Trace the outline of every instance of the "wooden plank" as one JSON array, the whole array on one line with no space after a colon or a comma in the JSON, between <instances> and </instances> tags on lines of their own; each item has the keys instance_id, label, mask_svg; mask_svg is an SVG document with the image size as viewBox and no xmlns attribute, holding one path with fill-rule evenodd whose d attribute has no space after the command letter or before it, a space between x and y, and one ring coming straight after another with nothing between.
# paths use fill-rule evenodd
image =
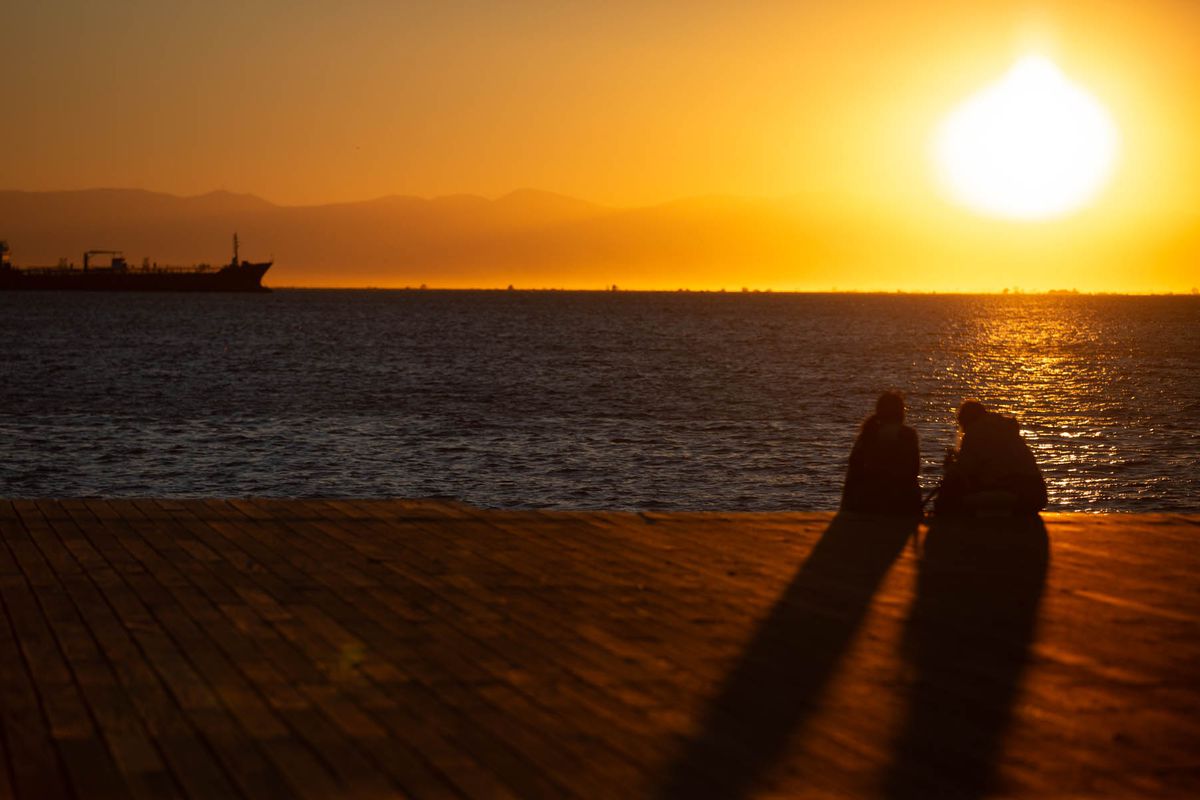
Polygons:
<instances>
[{"instance_id":1,"label":"wooden plank","mask_svg":"<svg viewBox=\"0 0 1200 800\"><path fill-rule=\"evenodd\" d=\"M509 657L504 651L509 651L517 640L521 638L520 633L510 626L506 625L499 628L499 636L503 638L504 645L503 650L492 647L493 652L504 660ZM516 662L510 662L507 667L493 665L492 670L496 679L501 681L521 671ZM598 741L589 753L589 762L601 764L605 762L605 743ZM481 614L475 611L479 604L473 604L466 610L471 619L486 619L494 622L497 618L493 615ZM470 645L470 640L461 638L473 632L469 630L469 625L467 631L457 631L458 635L455 639L455 650L463 650L463 642ZM532 654L528 654L530 662L537 659L553 666L559 659L555 657L539 658ZM464 608L462 602L457 602L454 617L461 620ZM572 763L570 753L565 756L558 756L561 763ZM617 774L624 769L624 765L616 765L611 768ZM517 715L518 720L528 720L529 716L525 714ZM438 637L444 637L447 631L443 630ZM542 717L542 720L552 720L552 717ZM479 638L479 631L474 631L475 636ZM619 740L624 741L624 736L619 736ZM563 674L559 672L559 679L563 678ZM586 774L587 770L583 769L581 774ZM484 640L492 640L491 636ZM613 762L611 757L607 762ZM449 673L454 674L452 668ZM547 630L540 633L548 633ZM506 708L507 712L512 708ZM462 679L461 674L457 677ZM486 697L486 687L484 691Z\"/></svg>"},{"instance_id":2,"label":"wooden plank","mask_svg":"<svg viewBox=\"0 0 1200 800\"><path fill-rule=\"evenodd\" d=\"M115 680L61 585L55 567L68 577L79 574L72 559L56 540L34 502L17 505L25 534L5 536L28 582L28 593L18 583L4 587L4 600L13 619L50 724L50 732L75 790L109 797L127 792L136 797L174 796L177 791L148 735L135 723L124 698L112 690ZM42 557L45 551L54 554L50 562Z\"/></svg>"},{"instance_id":3,"label":"wooden plank","mask_svg":"<svg viewBox=\"0 0 1200 800\"><path fill-rule=\"evenodd\" d=\"M322 689L320 683L326 676L281 634L293 630L292 621L297 612L294 606L278 613L255 614L264 602L254 602L250 608L237 609L223 607L227 613L235 615L235 623L244 630L253 631L255 642L261 644L271 663L296 691L280 697L273 686L263 687L275 708L338 776L349 791L375 794L388 790L389 782L383 779L384 775L401 778L400 785L433 786L438 781L427 773L397 773L396 768L405 762L395 760L398 749L375 741L387 734L359 710L345 704ZM247 537L241 535L234 526L226 524L219 529L227 542L208 539L208 545L214 552L241 553L249 563L275 562L278 557L269 553L246 554ZM235 519L218 510L208 521ZM265 567L257 574L274 578L272 570ZM390 758L382 765L371 759ZM343 739L331 723L345 735ZM323 714L314 713L315 705Z\"/></svg>"},{"instance_id":4,"label":"wooden plank","mask_svg":"<svg viewBox=\"0 0 1200 800\"><path fill-rule=\"evenodd\" d=\"M984 558L990 539L928 534L923 551L909 545L869 565L864 553L829 542L830 514L487 512L443 501L332 500L0 500L0 795L33 796L497 796L679 796L682 785L744 796L1194 795L1200 788L1200 554L1193 544L1200 518L1175 515L1046 516L1050 559L1042 577L1023 575L1003 548Z\"/></svg>"},{"instance_id":5,"label":"wooden plank","mask_svg":"<svg viewBox=\"0 0 1200 800\"><path fill-rule=\"evenodd\" d=\"M297 734L272 712L244 673L245 664L230 661L223 649L230 640L212 632L224 630L230 620L194 582L199 576L202 589L214 590L214 585L202 579L203 573L186 573L179 566L195 563L189 551L175 546L163 521L146 518L136 503L117 503L118 520L109 519L109 525L119 522L128 535L124 540L125 547L168 586L173 603L162 602L155 615L186 655L188 662L212 689L215 702L185 708L210 747L238 784L254 796L287 796L277 776L284 775L291 784L290 791L305 797L341 791L329 774L303 749L278 744ZM218 599L228 599L233 595L218 590ZM255 752L261 752L272 765L268 766ZM244 647L235 651L243 657L248 654Z\"/></svg>"},{"instance_id":6,"label":"wooden plank","mask_svg":"<svg viewBox=\"0 0 1200 800\"><path fill-rule=\"evenodd\" d=\"M486 678L487 675L475 672L474 676L457 673L450 671L454 674L456 679L468 682L482 678ZM520 724L510 720L508 728L510 731L510 739L512 735L519 735L523 732ZM557 763L571 763L571 758L569 753L558 753ZM468 639L463 642L456 642L455 649L469 648L470 643ZM319 530L308 542L313 543L319 543ZM304 535L304 530L298 527L293 527L293 533L300 535ZM336 558L336 554L330 552L330 559ZM559 792L561 794L566 791L560 787ZM478 716L478 709L476 709L476 716ZM369 608L366 613L371 613ZM305 549L311 549L306 546Z\"/></svg>"},{"instance_id":7,"label":"wooden plank","mask_svg":"<svg viewBox=\"0 0 1200 800\"><path fill-rule=\"evenodd\" d=\"M311 630L307 627L291 621L277 623L280 632L307 656L310 661L318 663L326 661L332 653L340 652L345 642L346 631L334 635L332 640L323 637L319 631L323 629L327 634L330 629L329 620L315 608L301 609L297 606L293 606L297 613L306 615L311 620L324 619L325 623L317 626L318 630ZM277 564L283 560L293 561L296 569L311 569L314 564L302 555L304 550L295 546L295 539L290 537L285 540L269 537L256 524L244 524L241 529L247 536L239 540L241 546L263 553L276 553L276 558L268 559ZM454 771L468 775L482 775L480 768L474 765L467 767L460 763L455 765ZM336 601L336 594L332 592L323 592L319 601L326 606ZM329 707L329 713L335 717L344 715L348 709L344 706L339 709L335 707ZM328 580L314 579L315 585L331 589ZM327 704L336 697L322 693L320 696ZM362 698L362 687L354 687L353 695ZM260 512L250 519L259 520L267 516L265 512ZM404 735L405 729L392 729L395 734ZM498 791L493 778L493 791ZM416 742L417 746L428 742Z\"/></svg>"}]
</instances>

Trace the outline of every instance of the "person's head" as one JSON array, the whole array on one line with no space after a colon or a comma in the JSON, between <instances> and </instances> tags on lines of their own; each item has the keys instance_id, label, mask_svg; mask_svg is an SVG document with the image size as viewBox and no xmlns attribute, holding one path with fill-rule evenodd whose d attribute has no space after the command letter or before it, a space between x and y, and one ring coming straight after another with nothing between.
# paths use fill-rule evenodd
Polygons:
<instances>
[{"instance_id":1,"label":"person's head","mask_svg":"<svg viewBox=\"0 0 1200 800\"><path fill-rule=\"evenodd\" d=\"M905 405L903 397L899 392L889 391L881 394L877 400L875 410L875 418L882 423L889 423L902 424L905 416Z\"/></svg>"},{"instance_id":2,"label":"person's head","mask_svg":"<svg viewBox=\"0 0 1200 800\"><path fill-rule=\"evenodd\" d=\"M963 402L960 406L957 413L957 421L960 428L965 431L976 421L983 417L987 412L987 408L980 401L969 399Z\"/></svg>"}]
</instances>

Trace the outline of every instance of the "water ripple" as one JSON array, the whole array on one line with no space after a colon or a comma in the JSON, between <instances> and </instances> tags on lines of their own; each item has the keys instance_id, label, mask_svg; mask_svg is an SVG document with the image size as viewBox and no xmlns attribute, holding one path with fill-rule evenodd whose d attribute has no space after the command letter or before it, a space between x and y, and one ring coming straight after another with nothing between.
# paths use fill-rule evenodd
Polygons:
<instances>
[{"instance_id":1,"label":"water ripple","mask_svg":"<svg viewBox=\"0 0 1200 800\"><path fill-rule=\"evenodd\" d=\"M905 389L924 452L923 482L936 482L942 448L954 443L953 408L969 395L1016 415L1046 471L1054 509L1200 511L1200 301L1190 297L973 297L414 292L278 292L264 297L34 294L0 296L3 380L0 390L0 494L7 496L85 495L238 496L454 496L485 506L728 509L834 508L846 459L858 423L884 387Z\"/></svg>"}]
</instances>

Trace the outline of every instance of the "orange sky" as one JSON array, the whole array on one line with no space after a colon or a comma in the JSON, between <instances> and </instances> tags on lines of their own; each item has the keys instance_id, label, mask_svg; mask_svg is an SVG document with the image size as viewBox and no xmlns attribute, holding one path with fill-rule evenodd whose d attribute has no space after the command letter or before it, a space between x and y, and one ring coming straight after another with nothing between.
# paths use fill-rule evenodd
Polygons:
<instances>
[{"instance_id":1,"label":"orange sky","mask_svg":"<svg viewBox=\"0 0 1200 800\"><path fill-rule=\"evenodd\" d=\"M312 204L397 194L502 193L528 185L617 206L645 205L680 197L714 194L796 198L797 205L888 229L893 252L899 240L918 242L897 256L927 265L939 251L950 252L925 278L948 285L962 253L1003 241L1003 254L1040 265L1100 258L1092 272L1068 271L1071 284L1093 289L1184 290L1198 282L1200 188L1200 2L862 2L754 3L739 11L727 2L403 3L392 0L199 2L16 2L5 9L1 139L4 188L36 190L122 185L190 195L220 188L257 194L281 204ZM1031 224L981 220L948 202L936 191L927 154L932 127L951 106L1006 70L1016 56L1034 47L1108 106L1124 142L1115 178L1093 206L1066 220ZM857 283L871 286L873 266L890 258L867 241L856 252ZM881 288L910 288L892 271L878 274Z\"/></svg>"}]
</instances>

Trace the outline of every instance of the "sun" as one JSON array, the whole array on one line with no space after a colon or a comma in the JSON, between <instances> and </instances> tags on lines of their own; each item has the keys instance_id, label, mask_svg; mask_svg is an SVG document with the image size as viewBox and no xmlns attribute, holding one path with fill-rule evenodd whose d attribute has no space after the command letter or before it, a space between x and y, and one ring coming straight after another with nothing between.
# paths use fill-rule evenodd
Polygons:
<instances>
[{"instance_id":1,"label":"sun","mask_svg":"<svg viewBox=\"0 0 1200 800\"><path fill-rule=\"evenodd\" d=\"M1034 220L1058 217L1079 209L1093 199L1111 176L1117 157L1119 138L1116 126L1105 108L1088 92L1068 79L1052 61L1040 56L1026 56L1017 61L1001 79L979 91L950 112L936 131L932 152L943 188L954 198L979 213L1013 219Z\"/></svg>"}]
</instances>

